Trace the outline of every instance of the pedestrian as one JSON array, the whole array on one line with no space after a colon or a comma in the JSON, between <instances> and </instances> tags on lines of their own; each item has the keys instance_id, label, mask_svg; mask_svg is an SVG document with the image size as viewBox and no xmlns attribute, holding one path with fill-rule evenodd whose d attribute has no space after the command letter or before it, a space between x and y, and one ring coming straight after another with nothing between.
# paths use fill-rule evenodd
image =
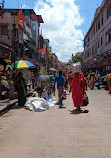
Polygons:
<instances>
[{"instance_id":1,"label":"pedestrian","mask_svg":"<svg viewBox=\"0 0 111 158\"><path fill-rule=\"evenodd\" d=\"M66 70L63 70L63 76L64 76L66 81L65 84L65 89L67 92L68 86L68 73L67 75Z\"/></svg>"},{"instance_id":2,"label":"pedestrian","mask_svg":"<svg viewBox=\"0 0 111 158\"><path fill-rule=\"evenodd\" d=\"M111 93L111 74L110 72L108 79L108 85L109 89L108 90L110 95Z\"/></svg>"},{"instance_id":3,"label":"pedestrian","mask_svg":"<svg viewBox=\"0 0 111 158\"><path fill-rule=\"evenodd\" d=\"M87 82L88 83L88 87L90 87L89 82L90 84L90 74L88 74L87 79L88 79Z\"/></svg>"},{"instance_id":4,"label":"pedestrian","mask_svg":"<svg viewBox=\"0 0 111 158\"><path fill-rule=\"evenodd\" d=\"M70 70L68 77L69 83L70 90L69 88L69 93L72 92L72 82L73 78L73 74Z\"/></svg>"},{"instance_id":5,"label":"pedestrian","mask_svg":"<svg viewBox=\"0 0 111 158\"><path fill-rule=\"evenodd\" d=\"M64 97L64 83L60 83L59 94L59 100L60 98L59 105L60 105L59 108L62 108L63 102L62 104Z\"/></svg>"},{"instance_id":6,"label":"pedestrian","mask_svg":"<svg viewBox=\"0 0 111 158\"><path fill-rule=\"evenodd\" d=\"M78 63L73 65L74 69L74 75L72 83L72 97L74 105L79 111L80 109L80 108L83 104L83 96L84 98L86 80L83 74L82 72L81 74L81 63ZM77 68L78 67L80 68Z\"/></svg>"},{"instance_id":7,"label":"pedestrian","mask_svg":"<svg viewBox=\"0 0 111 158\"><path fill-rule=\"evenodd\" d=\"M101 87L101 75L99 73L97 76L97 83L94 85L98 88L96 89L101 89L100 85Z\"/></svg>"},{"instance_id":8,"label":"pedestrian","mask_svg":"<svg viewBox=\"0 0 111 158\"><path fill-rule=\"evenodd\" d=\"M95 86L96 80L96 76L94 72L93 71L90 75L90 82L89 80L90 89L93 90Z\"/></svg>"},{"instance_id":9,"label":"pedestrian","mask_svg":"<svg viewBox=\"0 0 111 158\"><path fill-rule=\"evenodd\" d=\"M61 93L60 86L61 83L65 84L66 81L64 76L62 76L62 71L60 69L59 73L60 74L56 76L55 79L55 84L57 81L57 85L58 95L58 105L60 102L60 97Z\"/></svg>"},{"instance_id":10,"label":"pedestrian","mask_svg":"<svg viewBox=\"0 0 111 158\"><path fill-rule=\"evenodd\" d=\"M24 106L24 105L26 101L27 87L25 80L23 77L22 71L21 73L20 71L15 79L14 83L15 83L17 89L18 95L18 106Z\"/></svg>"}]
</instances>

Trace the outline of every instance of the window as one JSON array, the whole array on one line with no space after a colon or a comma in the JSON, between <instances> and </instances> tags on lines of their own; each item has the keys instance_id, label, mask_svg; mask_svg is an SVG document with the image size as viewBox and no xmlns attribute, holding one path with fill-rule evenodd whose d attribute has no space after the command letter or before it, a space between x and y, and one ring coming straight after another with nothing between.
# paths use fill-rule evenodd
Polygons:
<instances>
[{"instance_id":1,"label":"window","mask_svg":"<svg viewBox=\"0 0 111 158\"><path fill-rule=\"evenodd\" d=\"M96 22L96 33L97 31L97 27L98 27Z\"/></svg>"},{"instance_id":2,"label":"window","mask_svg":"<svg viewBox=\"0 0 111 158\"><path fill-rule=\"evenodd\" d=\"M98 49L99 47L99 39L98 41Z\"/></svg>"},{"instance_id":3,"label":"window","mask_svg":"<svg viewBox=\"0 0 111 158\"><path fill-rule=\"evenodd\" d=\"M95 44L95 54L97 51L97 41Z\"/></svg>"},{"instance_id":4,"label":"window","mask_svg":"<svg viewBox=\"0 0 111 158\"><path fill-rule=\"evenodd\" d=\"M94 44L92 47L92 55L94 55Z\"/></svg>"},{"instance_id":5,"label":"window","mask_svg":"<svg viewBox=\"0 0 111 158\"><path fill-rule=\"evenodd\" d=\"M104 21L103 14L102 17L101 22L103 26Z\"/></svg>"},{"instance_id":6,"label":"window","mask_svg":"<svg viewBox=\"0 0 111 158\"><path fill-rule=\"evenodd\" d=\"M87 58L90 57L91 53L90 55L90 50L88 50L87 53Z\"/></svg>"},{"instance_id":7,"label":"window","mask_svg":"<svg viewBox=\"0 0 111 158\"><path fill-rule=\"evenodd\" d=\"M101 36L101 47L103 44L103 38Z\"/></svg>"},{"instance_id":8,"label":"window","mask_svg":"<svg viewBox=\"0 0 111 158\"><path fill-rule=\"evenodd\" d=\"M109 6L107 9L107 17L108 19L111 15L111 2Z\"/></svg>"},{"instance_id":9,"label":"window","mask_svg":"<svg viewBox=\"0 0 111 158\"><path fill-rule=\"evenodd\" d=\"M98 22L98 29L100 29L100 19Z\"/></svg>"},{"instance_id":10,"label":"window","mask_svg":"<svg viewBox=\"0 0 111 158\"><path fill-rule=\"evenodd\" d=\"M95 25L94 27L94 35L95 33Z\"/></svg>"},{"instance_id":11,"label":"window","mask_svg":"<svg viewBox=\"0 0 111 158\"><path fill-rule=\"evenodd\" d=\"M88 36L88 42L90 42L90 38Z\"/></svg>"},{"instance_id":12,"label":"window","mask_svg":"<svg viewBox=\"0 0 111 158\"><path fill-rule=\"evenodd\" d=\"M8 35L8 25L2 25L1 28L1 35Z\"/></svg>"},{"instance_id":13,"label":"window","mask_svg":"<svg viewBox=\"0 0 111 158\"><path fill-rule=\"evenodd\" d=\"M109 44L111 41L111 29L106 35L106 44Z\"/></svg>"},{"instance_id":14,"label":"window","mask_svg":"<svg viewBox=\"0 0 111 158\"><path fill-rule=\"evenodd\" d=\"M27 34L23 33L23 39L25 40L29 40L29 36Z\"/></svg>"}]
</instances>

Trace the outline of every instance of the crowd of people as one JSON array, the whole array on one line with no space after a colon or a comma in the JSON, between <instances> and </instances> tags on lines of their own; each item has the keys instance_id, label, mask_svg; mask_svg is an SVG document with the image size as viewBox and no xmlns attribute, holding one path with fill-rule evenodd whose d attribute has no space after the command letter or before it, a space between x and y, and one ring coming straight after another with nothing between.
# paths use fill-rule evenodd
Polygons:
<instances>
[{"instance_id":1,"label":"crowd of people","mask_svg":"<svg viewBox=\"0 0 111 158\"><path fill-rule=\"evenodd\" d=\"M93 87L97 87L97 89L101 89L101 86L104 86L105 90L108 90L110 95L111 93L111 73L107 74L106 76L102 76L101 74L96 75L96 73L92 72L93 73L89 73L87 76L87 81L88 87L92 90L95 88Z\"/></svg>"},{"instance_id":2,"label":"crowd of people","mask_svg":"<svg viewBox=\"0 0 111 158\"><path fill-rule=\"evenodd\" d=\"M58 104L60 105L59 108L62 108L63 103L62 102L65 98L66 100L66 91L69 89L69 93L72 92L72 99L75 107L79 110L80 110L80 107L83 106L83 102L84 94L86 93L87 87L87 81L86 83L87 79L83 76L85 75L81 72L81 68L78 69L80 70L73 73L71 70L68 74L65 69L62 73L62 71L59 71L59 76L58 74L55 78L55 82L57 82L58 96ZM82 66L80 65L79 65L80 67ZM68 87L69 85L69 88Z\"/></svg>"},{"instance_id":3,"label":"crowd of people","mask_svg":"<svg viewBox=\"0 0 111 158\"><path fill-rule=\"evenodd\" d=\"M66 99L66 94L68 90L70 94L71 92L72 94L72 98L74 105L76 108L76 109L80 110L80 106L81 108L83 105L84 96L86 95L87 87L88 87L92 90L95 88L93 87L97 87L97 89L101 89L101 85L102 87L104 84L105 89L109 91L110 95L111 93L111 73L107 74L103 79L103 75L99 74L97 76L95 72L87 73L89 74L83 73L85 72L81 70L81 64L79 63L77 63L73 65L72 69L67 72L66 70L60 71L59 70L59 74L53 79L54 86L50 88L54 89L54 95L55 93L55 88L57 82L58 100L59 108L62 108L63 106L63 100ZM10 89L10 94L13 94L11 95L14 96L14 92L16 89L18 101L18 106L24 106L25 102L26 104L27 89L27 85L23 76L23 74L24 73L20 72L14 77L13 81L11 78L9 83ZM32 94L35 96L40 96L42 95L38 95L43 93L43 91L41 87L38 88L36 87L35 93ZM33 70L32 72L31 70L30 75L32 82L33 88L34 86L35 80ZM1 83L3 79L0 78L0 98L4 99L2 93L2 88L3 84ZM7 85L5 88L8 89ZM12 96L12 99L14 98ZM48 97L44 98L45 99ZM36 76L37 78L37 75Z\"/></svg>"},{"instance_id":4,"label":"crowd of people","mask_svg":"<svg viewBox=\"0 0 111 158\"><path fill-rule=\"evenodd\" d=\"M86 96L87 87L88 87L92 90L96 87L98 89L100 89L104 86L105 89L108 90L109 94L111 94L111 73L110 73L103 77L101 74L96 75L96 73L94 72L89 73L86 75L83 70L82 71L80 67L79 70L80 71L74 72L73 70L68 72L67 73L65 69L62 73L62 71L59 71L59 76L58 74L55 78L55 82L57 82L58 96L58 103L60 106L58 107L62 108L62 102L66 97L66 91L69 90L69 93L72 92L72 98L74 105L76 108L76 109L80 110L80 107L83 106L83 101L85 94Z\"/></svg>"}]
</instances>

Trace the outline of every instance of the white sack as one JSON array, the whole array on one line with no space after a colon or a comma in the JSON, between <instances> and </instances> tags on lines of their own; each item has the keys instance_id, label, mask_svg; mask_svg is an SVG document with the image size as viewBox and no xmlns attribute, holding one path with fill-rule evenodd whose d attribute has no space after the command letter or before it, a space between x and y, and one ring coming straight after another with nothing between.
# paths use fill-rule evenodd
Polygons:
<instances>
[{"instance_id":1,"label":"white sack","mask_svg":"<svg viewBox=\"0 0 111 158\"><path fill-rule=\"evenodd\" d=\"M46 100L42 98L37 97L33 97L29 99L25 104L26 108L32 111L36 111L34 112L40 111L44 111L49 109L49 106Z\"/></svg>"},{"instance_id":2,"label":"white sack","mask_svg":"<svg viewBox=\"0 0 111 158\"><path fill-rule=\"evenodd\" d=\"M75 73L80 73L81 71L81 63L79 61L78 63L74 63L72 67L72 72Z\"/></svg>"},{"instance_id":3,"label":"white sack","mask_svg":"<svg viewBox=\"0 0 111 158\"><path fill-rule=\"evenodd\" d=\"M55 96L51 94L49 97L50 98L47 98L48 105L51 106L56 106L54 105L58 102L56 102L56 98L54 97Z\"/></svg>"}]
</instances>

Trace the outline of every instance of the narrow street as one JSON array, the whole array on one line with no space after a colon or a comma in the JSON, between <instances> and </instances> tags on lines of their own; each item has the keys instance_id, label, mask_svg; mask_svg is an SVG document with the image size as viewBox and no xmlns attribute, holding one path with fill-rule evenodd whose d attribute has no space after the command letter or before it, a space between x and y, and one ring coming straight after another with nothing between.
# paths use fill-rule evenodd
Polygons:
<instances>
[{"instance_id":1,"label":"narrow street","mask_svg":"<svg viewBox=\"0 0 111 158\"><path fill-rule=\"evenodd\" d=\"M89 90L88 94L90 102L89 106L82 108L84 112L79 114L75 111L72 111L75 109L72 102L71 98L71 94L67 95L67 99L64 102L64 106L67 107L63 109L59 109L57 104L55 107L50 107L49 111L43 112L31 112L25 109L13 109L11 110L0 118L0 158L60 158L58 157L65 158L100 158L104 157L109 158L111 157L111 105L110 96L107 91L103 90L92 90L94 91Z\"/></svg>"}]
</instances>

